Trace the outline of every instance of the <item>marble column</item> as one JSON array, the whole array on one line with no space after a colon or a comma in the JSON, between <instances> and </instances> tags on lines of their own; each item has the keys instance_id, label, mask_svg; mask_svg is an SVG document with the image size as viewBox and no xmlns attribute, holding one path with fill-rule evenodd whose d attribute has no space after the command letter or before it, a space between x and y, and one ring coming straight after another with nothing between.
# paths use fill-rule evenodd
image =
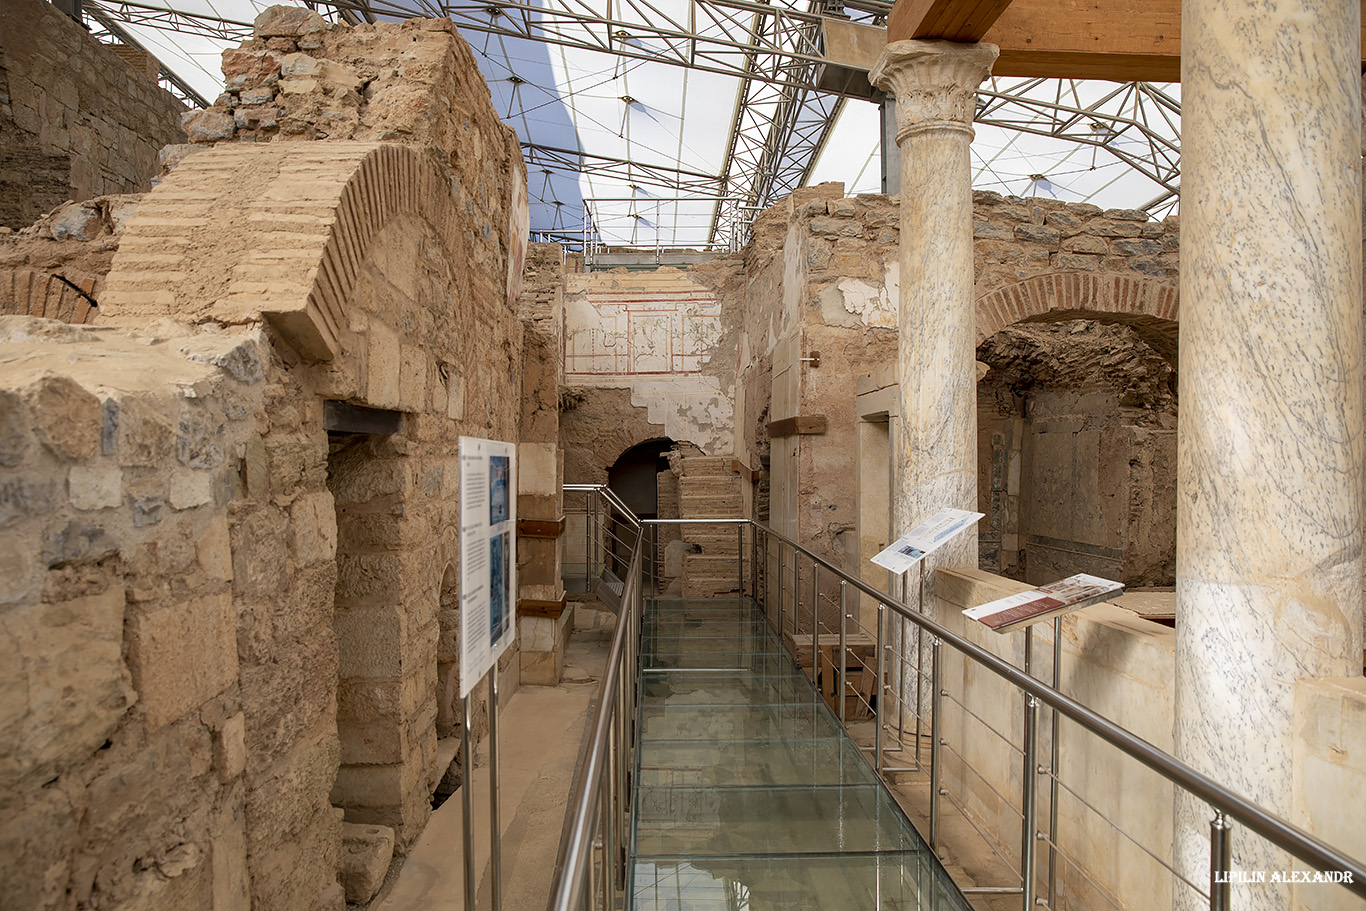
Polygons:
<instances>
[{"instance_id":1,"label":"marble column","mask_svg":"<svg viewBox=\"0 0 1366 911\"><path fill-rule=\"evenodd\" d=\"M1292 810L1292 692L1297 679L1362 673L1362 360L1359 0L1184 0L1182 36L1182 132L1180 404L1178 456L1176 748L1179 757L1287 819ZM1209 809L1182 797L1177 801L1175 850L1178 869L1192 882L1208 885ZM1234 866L1242 871L1286 869L1286 858L1234 823ZM1233 887L1234 908L1288 908L1288 893L1269 883ZM1182 907L1202 906L1188 889Z\"/></svg>"},{"instance_id":2,"label":"marble column","mask_svg":"<svg viewBox=\"0 0 1366 911\"><path fill-rule=\"evenodd\" d=\"M976 452L977 448L973 241L970 147L976 91L999 54L995 45L923 40L890 42L869 74L874 85L894 95L900 160L901 262L898 369L900 415L895 440L893 492L893 534L900 534L943 507L977 508ZM938 555L937 565L977 565L977 534L968 532Z\"/></svg>"}]
</instances>

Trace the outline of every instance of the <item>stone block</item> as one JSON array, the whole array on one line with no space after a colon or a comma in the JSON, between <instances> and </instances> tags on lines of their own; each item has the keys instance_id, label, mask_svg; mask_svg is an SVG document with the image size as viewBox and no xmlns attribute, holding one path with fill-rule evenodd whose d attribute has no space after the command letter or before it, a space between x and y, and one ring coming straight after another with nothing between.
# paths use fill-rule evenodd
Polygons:
<instances>
[{"instance_id":1,"label":"stone block","mask_svg":"<svg viewBox=\"0 0 1366 911\"><path fill-rule=\"evenodd\" d=\"M243 88L238 97L239 104L245 106L263 105L270 104L275 98L275 88L271 86Z\"/></svg>"},{"instance_id":2,"label":"stone block","mask_svg":"<svg viewBox=\"0 0 1366 911\"><path fill-rule=\"evenodd\" d=\"M339 768L339 748L334 732L318 728L297 743L289 754L266 767L252 770L253 787L248 790L246 809L248 836L254 842L262 840L276 841L305 833L315 826L320 812L331 816L328 795Z\"/></svg>"},{"instance_id":3,"label":"stone block","mask_svg":"<svg viewBox=\"0 0 1366 911\"><path fill-rule=\"evenodd\" d=\"M166 417L136 400L125 400L118 405L112 429L108 420L104 423L105 435L112 435L115 441L114 448L117 453L119 464L125 467L162 468L174 457L176 445L176 434Z\"/></svg>"},{"instance_id":4,"label":"stone block","mask_svg":"<svg viewBox=\"0 0 1366 911\"><path fill-rule=\"evenodd\" d=\"M390 827L344 823L342 827L342 843L340 881L345 890L347 902L364 905L375 896L383 882L393 856L394 846L394 832Z\"/></svg>"},{"instance_id":5,"label":"stone block","mask_svg":"<svg viewBox=\"0 0 1366 911\"><path fill-rule=\"evenodd\" d=\"M337 538L336 514L331 494L324 491L302 496L291 506L289 530L292 537L294 559L298 566L303 567L333 560L336 554Z\"/></svg>"},{"instance_id":6,"label":"stone block","mask_svg":"<svg viewBox=\"0 0 1366 911\"><path fill-rule=\"evenodd\" d=\"M358 607L338 610L334 619L339 651L339 672L342 678L398 678L402 673L403 611L397 607Z\"/></svg>"},{"instance_id":7,"label":"stone block","mask_svg":"<svg viewBox=\"0 0 1366 911\"><path fill-rule=\"evenodd\" d=\"M220 582L232 580L232 561L229 530L226 516L219 515L214 518L196 544L196 552L199 564L209 580Z\"/></svg>"},{"instance_id":8,"label":"stone block","mask_svg":"<svg viewBox=\"0 0 1366 911\"><path fill-rule=\"evenodd\" d=\"M7 811L0 818L0 856L5 857L5 877L0 892L7 908L18 909L42 909L71 907L66 891L78 853L79 843L76 812L63 788L38 788L21 795L11 792L13 803L7 802Z\"/></svg>"},{"instance_id":9,"label":"stone block","mask_svg":"<svg viewBox=\"0 0 1366 911\"><path fill-rule=\"evenodd\" d=\"M14 392L7 390L0 390L0 466L11 468L18 465L22 460L31 440L29 421L21 398Z\"/></svg>"},{"instance_id":10,"label":"stone block","mask_svg":"<svg viewBox=\"0 0 1366 911\"><path fill-rule=\"evenodd\" d=\"M331 794L332 803L348 807L348 820L367 815L374 819L373 815L353 812L357 808L378 808L387 811L393 810L395 815L383 817L401 823L401 817L397 812L405 794L402 785L402 766L396 763L388 765L341 766L338 772Z\"/></svg>"},{"instance_id":11,"label":"stone block","mask_svg":"<svg viewBox=\"0 0 1366 911\"><path fill-rule=\"evenodd\" d=\"M233 89L254 86L274 85L280 80L281 56L270 50L237 48L224 51L222 55L222 68L228 89ZM221 115L231 124L232 119L230 115Z\"/></svg>"},{"instance_id":12,"label":"stone block","mask_svg":"<svg viewBox=\"0 0 1366 911\"><path fill-rule=\"evenodd\" d=\"M282 77L312 77L320 75L323 69L323 60L305 53L296 52L284 55L280 61L280 70Z\"/></svg>"},{"instance_id":13,"label":"stone block","mask_svg":"<svg viewBox=\"0 0 1366 911\"><path fill-rule=\"evenodd\" d=\"M133 625L129 654L136 688L145 706L148 729L153 732L179 719L221 692L237 679L238 669L235 613L230 595L223 592L185 602L169 604L138 617Z\"/></svg>"},{"instance_id":14,"label":"stone block","mask_svg":"<svg viewBox=\"0 0 1366 911\"><path fill-rule=\"evenodd\" d=\"M245 769L246 757L245 732L245 716L241 711L226 720L222 727L215 735L213 744L214 766L221 782L227 782L242 774Z\"/></svg>"},{"instance_id":15,"label":"stone block","mask_svg":"<svg viewBox=\"0 0 1366 911\"><path fill-rule=\"evenodd\" d=\"M1014 236L1018 241L1030 243L1036 243L1055 248L1059 245L1061 238L1060 232L1056 229L1051 227L1028 224L1021 224L1014 227Z\"/></svg>"},{"instance_id":16,"label":"stone block","mask_svg":"<svg viewBox=\"0 0 1366 911\"><path fill-rule=\"evenodd\" d=\"M256 17L253 24L254 37L265 39L280 37L299 38L326 31L326 22L317 12L302 8L276 5L267 8Z\"/></svg>"},{"instance_id":17,"label":"stone block","mask_svg":"<svg viewBox=\"0 0 1366 911\"><path fill-rule=\"evenodd\" d=\"M517 487L519 495L546 496L554 496L558 489L558 448L556 443L524 443L518 444Z\"/></svg>"},{"instance_id":18,"label":"stone block","mask_svg":"<svg viewBox=\"0 0 1366 911\"><path fill-rule=\"evenodd\" d=\"M241 517L231 528L232 568L234 590L249 597L276 597L284 588L288 567L287 520L279 510L265 508Z\"/></svg>"},{"instance_id":19,"label":"stone block","mask_svg":"<svg viewBox=\"0 0 1366 911\"><path fill-rule=\"evenodd\" d=\"M171 474L168 500L173 509L180 510L192 508L210 503L212 499L212 477L207 471L177 470Z\"/></svg>"},{"instance_id":20,"label":"stone block","mask_svg":"<svg viewBox=\"0 0 1366 911\"><path fill-rule=\"evenodd\" d=\"M44 536L41 557L42 561L50 568L73 564L99 561L118 552L118 544L98 523L80 521L71 521L56 529L51 530Z\"/></svg>"},{"instance_id":21,"label":"stone block","mask_svg":"<svg viewBox=\"0 0 1366 911\"><path fill-rule=\"evenodd\" d=\"M401 352L399 409L408 412L417 412L425 410L426 404L427 372L427 356L424 348L417 346L401 345Z\"/></svg>"},{"instance_id":22,"label":"stone block","mask_svg":"<svg viewBox=\"0 0 1366 911\"><path fill-rule=\"evenodd\" d=\"M232 138L237 128L233 115L209 109L187 112L182 115L182 127L191 143L206 143L222 141Z\"/></svg>"},{"instance_id":23,"label":"stone block","mask_svg":"<svg viewBox=\"0 0 1366 911\"><path fill-rule=\"evenodd\" d=\"M253 105L243 104L234 109L233 116L234 124L238 130L259 129L273 129L278 126L281 113L279 108L273 104L266 103Z\"/></svg>"},{"instance_id":24,"label":"stone block","mask_svg":"<svg viewBox=\"0 0 1366 911\"><path fill-rule=\"evenodd\" d=\"M400 403L399 389L401 369L401 349L397 334L377 320L372 320L369 325L366 349L366 383L365 404L378 408L397 409Z\"/></svg>"},{"instance_id":25,"label":"stone block","mask_svg":"<svg viewBox=\"0 0 1366 911\"><path fill-rule=\"evenodd\" d=\"M135 698L123 658L124 595L120 587L112 586L103 593L53 604L28 605L9 609L0 619L8 654L0 664L0 788L11 789L35 769L47 774L88 758L110 736Z\"/></svg>"},{"instance_id":26,"label":"stone block","mask_svg":"<svg viewBox=\"0 0 1366 911\"><path fill-rule=\"evenodd\" d=\"M94 455L98 448L103 427L102 407L97 397L66 376L47 374L30 389L27 397L29 410L34 417L39 438L55 455L73 460L84 460Z\"/></svg>"},{"instance_id":27,"label":"stone block","mask_svg":"<svg viewBox=\"0 0 1366 911\"><path fill-rule=\"evenodd\" d=\"M97 209L92 205L81 203L70 203L59 210L50 224L53 240L65 240L92 241L102 232L103 222Z\"/></svg>"},{"instance_id":28,"label":"stone block","mask_svg":"<svg viewBox=\"0 0 1366 911\"><path fill-rule=\"evenodd\" d=\"M82 510L94 510L116 507L122 502L122 471L117 468L91 467L79 465L72 468L68 477L69 494L74 508Z\"/></svg>"},{"instance_id":29,"label":"stone block","mask_svg":"<svg viewBox=\"0 0 1366 911\"><path fill-rule=\"evenodd\" d=\"M973 235L974 239L986 239L1010 241L1014 241L1014 234L1011 228L984 221L974 221Z\"/></svg>"},{"instance_id":30,"label":"stone block","mask_svg":"<svg viewBox=\"0 0 1366 911\"><path fill-rule=\"evenodd\" d=\"M1065 252L1087 254L1105 254L1109 252L1108 245L1098 237L1081 234L1063 240L1059 249Z\"/></svg>"}]
</instances>

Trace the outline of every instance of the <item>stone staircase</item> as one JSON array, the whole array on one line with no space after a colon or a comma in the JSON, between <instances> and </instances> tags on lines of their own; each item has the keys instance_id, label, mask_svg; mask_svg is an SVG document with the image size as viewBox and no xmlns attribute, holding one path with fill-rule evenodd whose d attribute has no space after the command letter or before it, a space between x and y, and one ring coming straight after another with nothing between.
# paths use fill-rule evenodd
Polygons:
<instances>
[{"instance_id":1,"label":"stone staircase","mask_svg":"<svg viewBox=\"0 0 1366 911\"><path fill-rule=\"evenodd\" d=\"M684 558L683 575L683 597L690 598L735 597L740 589L736 560L738 543L735 525L689 525L682 526L682 539L692 546ZM743 497L740 476L733 470L731 457L685 456L676 462L679 478L680 517L687 519L734 518L743 516Z\"/></svg>"}]
</instances>

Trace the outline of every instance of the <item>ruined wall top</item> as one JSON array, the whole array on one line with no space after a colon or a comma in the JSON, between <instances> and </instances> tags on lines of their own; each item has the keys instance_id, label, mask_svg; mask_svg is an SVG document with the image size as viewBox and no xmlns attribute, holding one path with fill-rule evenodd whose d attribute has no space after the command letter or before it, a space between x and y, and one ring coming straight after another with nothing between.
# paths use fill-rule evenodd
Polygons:
<instances>
[{"instance_id":1,"label":"ruined wall top","mask_svg":"<svg viewBox=\"0 0 1366 911\"><path fill-rule=\"evenodd\" d=\"M0 17L0 225L18 230L67 199L82 200L101 195L146 191L157 170L157 152L164 144L184 141L178 120L183 107L144 70L135 69L123 55L135 56L135 49L103 45L51 4L37 0L4 0Z\"/></svg>"}]
</instances>

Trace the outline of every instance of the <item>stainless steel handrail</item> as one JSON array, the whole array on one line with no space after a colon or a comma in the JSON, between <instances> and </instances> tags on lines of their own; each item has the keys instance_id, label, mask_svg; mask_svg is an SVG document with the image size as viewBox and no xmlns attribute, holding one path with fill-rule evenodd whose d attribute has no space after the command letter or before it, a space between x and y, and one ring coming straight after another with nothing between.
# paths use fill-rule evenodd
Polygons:
<instances>
[{"instance_id":1,"label":"stainless steel handrail","mask_svg":"<svg viewBox=\"0 0 1366 911\"><path fill-rule=\"evenodd\" d=\"M565 485L566 490L596 490L635 521L638 530L623 598L623 609L602 686L589 749L576 792L570 831L560 853L560 875L550 911L570 911L581 891L591 857L592 820L599 806L599 787L612 724L612 710L622 686L622 655L634 618L630 612L641 609L640 574L644 525L693 524L748 525L767 538L771 538L828 571L845 586L852 587L929 634L936 664L941 644L946 644L1024 692L1037 721L1037 705L1044 704L1211 806L1215 811L1213 851L1220 855L1212 861L1227 870L1227 840L1216 837L1227 830L1226 817L1237 820L1253 832L1307 864L1322 871L1350 873L1350 879L1341 885L1366 898L1366 865L1235 792L1024 671L958 635L899 600L840 569L791 538L751 519L741 518L639 520L604 488L593 485ZM736 558L744 565L743 544ZM938 727L938 711L931 720ZM778 584L783 583L780 564ZM932 782L938 770L931 768ZM764 562L768 560L766 539Z\"/></svg>"},{"instance_id":2,"label":"stainless steel handrail","mask_svg":"<svg viewBox=\"0 0 1366 911\"><path fill-rule=\"evenodd\" d=\"M756 529L793 548L874 599L1075 722L1083 728L1147 766L1305 863L1325 872L1350 872L1352 881L1341 883L1355 893L1366 898L1366 864L1349 856L1217 782L1076 701L908 607L900 601L843 571L792 539L750 519Z\"/></svg>"},{"instance_id":3,"label":"stainless steel handrail","mask_svg":"<svg viewBox=\"0 0 1366 911\"><path fill-rule=\"evenodd\" d=\"M584 758L569 807L568 827L557 858L556 875L548 911L575 911L579 906L592 867L595 836L601 819L605 786L610 809L612 783L603 777L623 761L620 753L629 747L619 737L615 753L611 746L614 728L623 723L623 677L634 663L635 646L642 606L641 576L643 529L638 518L617 499L614 504L635 524L636 533L622 594L621 609L597 697L598 701ZM604 848L604 877L611 877L604 888L614 889L617 873L615 867L619 857L607 858L608 853L619 855L619 851ZM599 485L565 485L565 490L588 491L600 496L611 493ZM613 819L604 829L616 824Z\"/></svg>"}]
</instances>

